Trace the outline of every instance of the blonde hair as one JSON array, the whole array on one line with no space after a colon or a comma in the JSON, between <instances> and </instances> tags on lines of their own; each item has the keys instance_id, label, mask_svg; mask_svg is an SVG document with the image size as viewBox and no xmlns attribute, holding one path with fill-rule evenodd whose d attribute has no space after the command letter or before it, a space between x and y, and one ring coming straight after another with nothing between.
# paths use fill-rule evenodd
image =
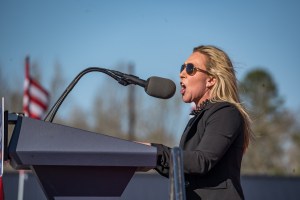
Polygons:
<instances>
[{"instance_id":1,"label":"blonde hair","mask_svg":"<svg viewBox=\"0 0 300 200\"><path fill-rule=\"evenodd\" d=\"M237 80L234 68L231 61L229 57L225 52L218 48L214 46L208 45L203 45L194 48L193 52L198 52L206 56L206 69L216 80L216 84L212 87L211 92L211 101L215 102L220 101L225 101L231 103L237 107L241 114L244 120L244 143L243 147L244 153L250 143L250 139L252 136L252 131L250 126L251 120L249 115L246 110L240 102L238 91Z\"/></svg>"}]
</instances>

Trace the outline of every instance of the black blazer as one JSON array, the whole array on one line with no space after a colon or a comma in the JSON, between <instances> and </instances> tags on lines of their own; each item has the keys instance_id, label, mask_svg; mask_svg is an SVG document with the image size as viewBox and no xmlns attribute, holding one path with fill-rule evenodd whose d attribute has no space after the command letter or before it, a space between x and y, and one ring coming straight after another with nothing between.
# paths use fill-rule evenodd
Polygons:
<instances>
[{"instance_id":1,"label":"black blazer","mask_svg":"<svg viewBox=\"0 0 300 200\"><path fill-rule=\"evenodd\" d=\"M190 119L181 138L180 146L183 150L183 161L187 200L193 199L212 200L216 199L229 200L235 200L244 199L242 188L240 182L240 172L243 153L243 146L244 140L243 127L244 121L238 109L232 104L225 102L218 102L214 103L210 103L197 115ZM151 144L157 147L157 165L155 169L162 175L168 177L169 172L170 152L170 148L160 144Z\"/></svg>"}]
</instances>

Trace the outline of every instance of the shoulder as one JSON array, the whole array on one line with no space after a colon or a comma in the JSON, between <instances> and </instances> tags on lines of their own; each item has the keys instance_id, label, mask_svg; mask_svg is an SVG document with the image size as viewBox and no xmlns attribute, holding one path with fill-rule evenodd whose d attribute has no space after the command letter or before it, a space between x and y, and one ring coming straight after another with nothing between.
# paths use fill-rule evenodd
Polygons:
<instances>
[{"instance_id":1,"label":"shoulder","mask_svg":"<svg viewBox=\"0 0 300 200\"><path fill-rule=\"evenodd\" d=\"M224 101L219 101L221 102L212 102L207 105L207 110L215 110L225 108L235 109L238 110L234 104Z\"/></svg>"},{"instance_id":2,"label":"shoulder","mask_svg":"<svg viewBox=\"0 0 300 200\"><path fill-rule=\"evenodd\" d=\"M233 116L233 115L237 117L241 117L240 111L238 109L234 104L227 102L223 101L221 102L213 102L208 105L206 109L206 113L209 115L216 114L225 115L229 115Z\"/></svg>"}]
</instances>

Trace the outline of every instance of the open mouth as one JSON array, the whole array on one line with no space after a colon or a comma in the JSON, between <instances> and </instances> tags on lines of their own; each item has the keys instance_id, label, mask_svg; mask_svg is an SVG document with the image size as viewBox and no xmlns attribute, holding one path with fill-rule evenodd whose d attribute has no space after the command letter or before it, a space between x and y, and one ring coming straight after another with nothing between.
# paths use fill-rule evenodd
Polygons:
<instances>
[{"instance_id":1,"label":"open mouth","mask_svg":"<svg viewBox=\"0 0 300 200\"><path fill-rule=\"evenodd\" d=\"M183 96L186 90L186 87L184 83L181 82L181 84L180 82L181 88L180 92Z\"/></svg>"}]
</instances>

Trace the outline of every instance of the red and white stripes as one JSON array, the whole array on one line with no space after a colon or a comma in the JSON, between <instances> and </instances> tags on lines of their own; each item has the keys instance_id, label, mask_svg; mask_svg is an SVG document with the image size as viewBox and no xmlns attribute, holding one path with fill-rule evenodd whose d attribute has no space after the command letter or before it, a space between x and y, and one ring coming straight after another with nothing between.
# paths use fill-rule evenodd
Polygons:
<instances>
[{"instance_id":1,"label":"red and white stripes","mask_svg":"<svg viewBox=\"0 0 300 200\"><path fill-rule=\"evenodd\" d=\"M23 111L25 115L26 116L37 119L42 119L44 114L47 110L49 103L49 93L36 81L30 76L29 69L30 64L29 63L29 57L26 57L25 66L25 77L24 88L23 107Z\"/></svg>"}]
</instances>

